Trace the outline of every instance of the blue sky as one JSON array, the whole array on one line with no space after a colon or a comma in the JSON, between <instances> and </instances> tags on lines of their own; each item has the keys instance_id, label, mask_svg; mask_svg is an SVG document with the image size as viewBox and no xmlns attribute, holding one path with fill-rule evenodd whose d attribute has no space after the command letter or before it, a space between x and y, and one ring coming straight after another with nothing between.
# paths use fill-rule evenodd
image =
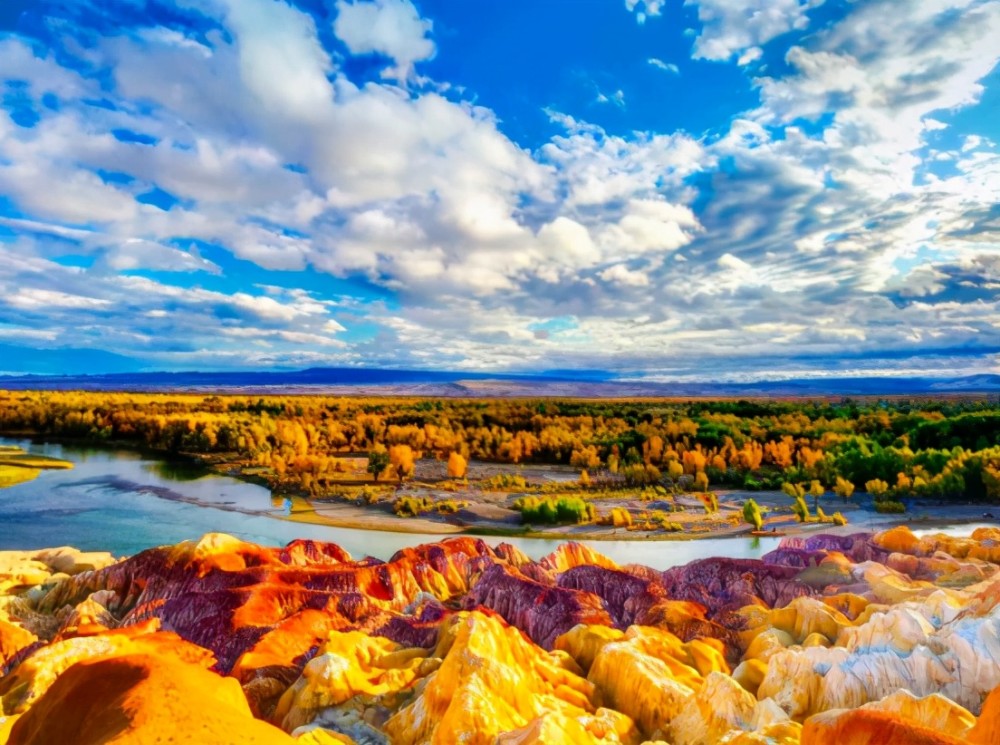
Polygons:
<instances>
[{"instance_id":1,"label":"blue sky","mask_svg":"<svg viewBox=\"0 0 1000 745\"><path fill-rule=\"evenodd\" d=\"M0 14L0 371L365 366L487 370L604 369L668 379L903 374L945 375L1000 371L1000 2L996 0L509 0L505 2L292 0L6 0Z\"/></svg>"}]
</instances>

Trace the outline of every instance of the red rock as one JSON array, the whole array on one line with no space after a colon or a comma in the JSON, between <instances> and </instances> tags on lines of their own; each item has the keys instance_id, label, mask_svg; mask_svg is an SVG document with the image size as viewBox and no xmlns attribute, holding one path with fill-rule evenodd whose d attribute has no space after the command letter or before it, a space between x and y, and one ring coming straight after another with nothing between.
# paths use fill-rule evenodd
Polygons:
<instances>
[{"instance_id":1,"label":"red rock","mask_svg":"<svg viewBox=\"0 0 1000 745\"><path fill-rule=\"evenodd\" d=\"M769 608L786 606L795 597L813 594L813 590L807 585L795 579L799 568L770 565L758 560L713 558L693 562L687 565L671 569L663 573L664 585L669 597L676 599L693 601L707 608L709 619L717 619L727 611L733 611L748 605L763 605Z\"/></svg>"},{"instance_id":2,"label":"red rock","mask_svg":"<svg viewBox=\"0 0 1000 745\"><path fill-rule=\"evenodd\" d=\"M549 650L558 636L579 623L612 626L614 622L599 598L593 594L544 584L527 577L517 569L495 563L487 569L463 601L465 609L484 607L496 612L510 624L520 629L539 646Z\"/></svg>"}]
</instances>

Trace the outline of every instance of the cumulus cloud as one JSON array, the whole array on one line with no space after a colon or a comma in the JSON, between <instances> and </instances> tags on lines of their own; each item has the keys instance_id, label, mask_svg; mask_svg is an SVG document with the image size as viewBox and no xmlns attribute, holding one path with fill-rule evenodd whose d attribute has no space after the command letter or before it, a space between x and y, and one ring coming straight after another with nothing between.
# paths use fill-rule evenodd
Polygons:
<instances>
[{"instance_id":1,"label":"cumulus cloud","mask_svg":"<svg viewBox=\"0 0 1000 745\"><path fill-rule=\"evenodd\" d=\"M396 66L383 72L384 76L404 80L411 76L416 62L432 59L436 50L434 42L429 37L433 24L422 17L409 0L376 0L372 2L339 0L336 4L337 17L334 23L334 32L346 45L353 54L378 53L391 58Z\"/></svg>"},{"instance_id":2,"label":"cumulus cloud","mask_svg":"<svg viewBox=\"0 0 1000 745\"><path fill-rule=\"evenodd\" d=\"M953 133L952 113L981 99L984 79L996 65L1000 15L996 1L851 3L821 27L809 26L813 1L702 0L690 3L699 19L692 56L744 67L760 102L705 131L629 129L631 111L586 105L582 111L626 123L617 129L588 122L579 111L547 111L554 135L529 145L516 140L483 93L469 95L419 78L417 68L437 53L430 22L408 0L338 1L332 20L278 0L219 0L179 7L202 15L200 31L154 26L76 39L84 31L68 22L59 54L17 39L0 40L0 77L17 80L38 121L27 127L0 111L0 189L11 205L0 224L21 238L0 241L0 338L130 349L164 365L335 364L358 362L481 369L571 366L664 369L678 359L677 376L737 358L740 369L792 369L845 355L898 355L916 348L946 366L949 347L1000 345L995 247L1000 239L1000 155L986 132ZM358 54L389 59L379 77L351 78L343 60ZM267 275L266 287L240 286L233 263ZM662 14L664 3L625 2L640 21ZM284 288L357 285L361 297ZM676 66L645 54L633 61L676 75ZM759 64L780 48L785 66ZM160 206L145 203L152 192L170 195Z\"/></svg>"},{"instance_id":3,"label":"cumulus cloud","mask_svg":"<svg viewBox=\"0 0 1000 745\"><path fill-rule=\"evenodd\" d=\"M725 61L736 55L741 55L740 65L746 64L759 56L759 49L748 57L747 52L787 32L806 28L809 22L808 11L823 4L824 0L686 0L686 4L696 6L698 17L702 27L695 39L693 58L717 61Z\"/></svg>"}]
</instances>

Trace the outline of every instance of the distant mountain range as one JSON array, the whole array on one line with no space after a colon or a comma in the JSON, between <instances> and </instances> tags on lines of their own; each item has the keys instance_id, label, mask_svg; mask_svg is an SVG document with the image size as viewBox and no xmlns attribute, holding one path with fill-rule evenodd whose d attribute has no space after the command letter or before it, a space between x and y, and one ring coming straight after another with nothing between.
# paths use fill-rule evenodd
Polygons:
<instances>
[{"instance_id":1,"label":"distant mountain range","mask_svg":"<svg viewBox=\"0 0 1000 745\"><path fill-rule=\"evenodd\" d=\"M964 377L905 377L802 378L776 381L736 382L670 382L618 377L613 373L595 370L554 370L528 374L345 368L315 368L291 371L208 372L118 372L94 375L0 375L0 389L176 391L267 393L283 392L296 393L320 392L383 395L531 397L536 396L605 397L782 397L899 395L981 393L1000 393L1000 375L983 374Z\"/></svg>"}]
</instances>

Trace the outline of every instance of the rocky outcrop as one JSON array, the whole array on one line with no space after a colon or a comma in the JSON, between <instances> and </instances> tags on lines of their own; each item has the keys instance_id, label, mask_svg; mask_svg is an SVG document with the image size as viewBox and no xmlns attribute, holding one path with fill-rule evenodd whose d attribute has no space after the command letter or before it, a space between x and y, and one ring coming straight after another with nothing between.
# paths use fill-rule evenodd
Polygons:
<instances>
[{"instance_id":1,"label":"rocky outcrop","mask_svg":"<svg viewBox=\"0 0 1000 745\"><path fill-rule=\"evenodd\" d=\"M403 743L672 743L676 745L796 745L800 743L997 743L1000 738L1000 581L994 544L1000 531L979 531L970 538L917 537L904 528L882 534L788 539L761 561L706 558L662 573L641 566L619 566L580 544L566 544L542 560L532 561L514 548L462 537L400 551L388 561L354 560L336 545L306 540L268 549L215 533L196 541L147 551L122 561L65 550L0 554L0 743L153 742L164 733L186 742Z\"/></svg>"},{"instance_id":2,"label":"rocky outcrop","mask_svg":"<svg viewBox=\"0 0 1000 745\"><path fill-rule=\"evenodd\" d=\"M500 734L506 734L505 742L530 742L536 732L578 737L573 743L639 743L638 733L632 720L623 713L597 707L594 685L580 675L580 670L568 657L547 652L530 643L523 635L494 616L474 612L451 617L432 656L440 660L440 666L426 678L417 697L386 722L385 731L396 745L434 742L451 743L493 743Z\"/></svg>"},{"instance_id":3,"label":"rocky outcrop","mask_svg":"<svg viewBox=\"0 0 1000 745\"><path fill-rule=\"evenodd\" d=\"M250 745L281 745L295 740L280 730L253 717L237 682L220 676L198 665L171 654L132 653L81 660L66 669L11 727L7 745L48 745L52 743L73 743L77 745L136 745L166 741Z\"/></svg>"}]
</instances>

